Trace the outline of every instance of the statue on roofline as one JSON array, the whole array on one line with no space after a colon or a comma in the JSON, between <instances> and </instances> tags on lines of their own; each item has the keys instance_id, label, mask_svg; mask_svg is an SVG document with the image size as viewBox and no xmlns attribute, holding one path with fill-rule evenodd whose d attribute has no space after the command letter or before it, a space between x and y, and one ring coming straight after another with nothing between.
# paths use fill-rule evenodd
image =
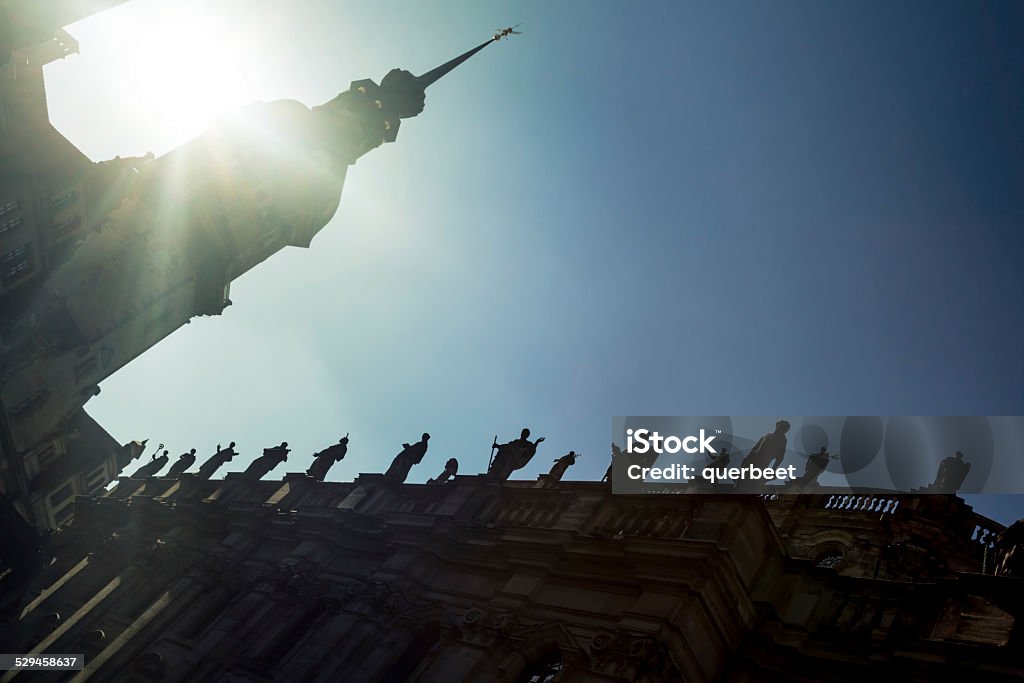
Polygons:
<instances>
[{"instance_id":1,"label":"statue on roofline","mask_svg":"<svg viewBox=\"0 0 1024 683\"><path fill-rule=\"evenodd\" d=\"M164 450L162 454L158 456L154 453L150 462L136 470L131 476L136 479L152 477L166 465L169 459L167 450Z\"/></svg>"},{"instance_id":2,"label":"statue on roofline","mask_svg":"<svg viewBox=\"0 0 1024 683\"><path fill-rule=\"evenodd\" d=\"M192 448L189 452L181 454L176 462L170 468L167 476L172 477L177 477L184 472L195 463L196 457L196 449Z\"/></svg>"},{"instance_id":3,"label":"statue on roofline","mask_svg":"<svg viewBox=\"0 0 1024 683\"><path fill-rule=\"evenodd\" d=\"M390 466L383 476L392 483L404 483L413 465L418 464L426 453L430 437L429 433L423 433L420 441L413 444L403 443L403 449L393 460Z\"/></svg>"},{"instance_id":4,"label":"statue on roofline","mask_svg":"<svg viewBox=\"0 0 1024 683\"><path fill-rule=\"evenodd\" d=\"M446 463L444 469L441 474L434 478L428 479L427 484L434 485L444 484L457 474L459 465L458 461L454 458L450 458Z\"/></svg>"},{"instance_id":5,"label":"statue on roofline","mask_svg":"<svg viewBox=\"0 0 1024 683\"><path fill-rule=\"evenodd\" d=\"M249 480L259 480L271 471L281 463L287 461L287 455L290 451L287 442L282 442L279 446L265 449L262 456L253 461L243 473L241 478Z\"/></svg>"},{"instance_id":6,"label":"statue on roofline","mask_svg":"<svg viewBox=\"0 0 1024 683\"><path fill-rule=\"evenodd\" d=\"M492 452L496 449L487 473L489 478L504 481L508 479L512 472L525 467L536 453L537 446L544 441L546 437L541 437L532 442L529 440L530 432L529 428L524 428L519 439L499 445L495 439L492 445Z\"/></svg>"},{"instance_id":7,"label":"statue on roofline","mask_svg":"<svg viewBox=\"0 0 1024 683\"><path fill-rule=\"evenodd\" d=\"M347 453L347 449L349 441L348 433L338 441L339 442L321 451L314 456L314 461L307 471L307 475L312 477L318 481L324 481L327 473L332 466L343 459Z\"/></svg>"},{"instance_id":8,"label":"statue on roofline","mask_svg":"<svg viewBox=\"0 0 1024 683\"><path fill-rule=\"evenodd\" d=\"M196 475L197 479L207 480L211 478L215 471L231 460L237 454L234 449L236 444L232 441L226 449L221 449L220 444L218 444L216 453L201 465Z\"/></svg>"},{"instance_id":9,"label":"statue on roofline","mask_svg":"<svg viewBox=\"0 0 1024 683\"><path fill-rule=\"evenodd\" d=\"M553 480L560 481L569 467L574 464L579 456L575 451L570 451L569 453L553 461L554 464L549 472L548 477Z\"/></svg>"}]
</instances>

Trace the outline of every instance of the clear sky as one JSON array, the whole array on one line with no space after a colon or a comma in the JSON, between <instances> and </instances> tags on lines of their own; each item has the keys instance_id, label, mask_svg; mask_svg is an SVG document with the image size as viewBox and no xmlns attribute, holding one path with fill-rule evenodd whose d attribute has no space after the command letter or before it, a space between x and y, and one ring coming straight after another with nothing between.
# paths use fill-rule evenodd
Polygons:
<instances>
[{"instance_id":1,"label":"clear sky","mask_svg":"<svg viewBox=\"0 0 1024 683\"><path fill-rule=\"evenodd\" d=\"M521 37L493 45L428 91L425 113L403 124L397 143L375 150L350 169L339 212L307 250L288 248L232 284L232 305L221 317L196 319L107 381L87 408L117 439L148 438L177 454L195 446L203 458L233 439L244 456L230 465L239 471L264 448L288 440L293 454L272 476L306 469L313 453L351 432L349 455L328 478L384 471L403 443L430 431L430 449L409 480L424 481L457 456L462 474L485 470L493 436L507 442L525 425L548 439L519 478L533 478L571 448L585 454L567 478L598 478L607 467L612 415L991 415L1024 413L1024 248L1024 6L1019 3L875 2L520 2L134 1L70 27L82 53L47 68L51 119L91 159L165 152L199 134L215 111L256 100L295 99L312 106L328 100L356 79L379 78L396 65L420 73L485 39L497 28L523 21ZM1024 515L1021 499L971 499L980 510L1004 520Z\"/></svg>"}]
</instances>

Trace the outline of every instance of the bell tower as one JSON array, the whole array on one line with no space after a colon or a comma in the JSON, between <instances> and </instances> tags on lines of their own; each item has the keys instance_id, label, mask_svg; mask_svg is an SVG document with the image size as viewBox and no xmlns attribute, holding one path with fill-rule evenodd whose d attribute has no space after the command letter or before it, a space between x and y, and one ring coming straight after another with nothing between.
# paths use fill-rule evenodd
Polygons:
<instances>
[{"instance_id":1,"label":"bell tower","mask_svg":"<svg viewBox=\"0 0 1024 683\"><path fill-rule=\"evenodd\" d=\"M312 108L291 100L251 104L214 125L206 133L161 157L86 163L77 200L92 208L75 241L70 241L34 288L22 313L4 325L0 361L0 392L4 450L24 496L42 468L31 455L60 438L104 379L196 316L220 314L229 304L230 282L286 246L306 247L336 213L348 168L371 149L396 140L401 121L422 112L426 88L499 37L490 40L420 76L394 69L379 82L360 80L329 102Z\"/></svg>"}]
</instances>

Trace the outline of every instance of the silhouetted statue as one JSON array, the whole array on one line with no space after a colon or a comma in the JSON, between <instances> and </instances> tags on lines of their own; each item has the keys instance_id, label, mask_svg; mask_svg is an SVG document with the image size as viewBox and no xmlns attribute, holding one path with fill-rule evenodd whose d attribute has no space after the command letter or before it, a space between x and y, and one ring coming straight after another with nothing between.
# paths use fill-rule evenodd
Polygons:
<instances>
[{"instance_id":1,"label":"silhouetted statue","mask_svg":"<svg viewBox=\"0 0 1024 683\"><path fill-rule=\"evenodd\" d=\"M327 473L333 464L342 460L346 456L349 439L347 433L346 436L341 438L339 442L316 454L314 461L307 471L307 475L312 477L319 481L324 481Z\"/></svg>"},{"instance_id":2,"label":"silhouetted statue","mask_svg":"<svg viewBox=\"0 0 1024 683\"><path fill-rule=\"evenodd\" d=\"M187 453L180 454L178 461L173 464L169 470L167 476L176 477L183 473L196 462L196 449L194 448Z\"/></svg>"},{"instance_id":3,"label":"silhouetted statue","mask_svg":"<svg viewBox=\"0 0 1024 683\"><path fill-rule=\"evenodd\" d=\"M774 431L761 437L743 461L744 466L752 466L760 468L773 467L779 467L784 459L787 443L786 433L790 430L790 423L784 420L780 420L776 422Z\"/></svg>"},{"instance_id":4,"label":"silhouetted statue","mask_svg":"<svg viewBox=\"0 0 1024 683\"><path fill-rule=\"evenodd\" d=\"M421 440L414 444L403 443L403 451L396 455L388 470L384 473L385 478L395 483L403 483L408 476L412 466L419 463L425 455L430 437L429 433L423 433Z\"/></svg>"},{"instance_id":5,"label":"silhouetted statue","mask_svg":"<svg viewBox=\"0 0 1024 683\"><path fill-rule=\"evenodd\" d=\"M560 481L568 468L575 463L578 456L574 451L570 451L569 453L553 461L554 465L548 473L548 477L556 481Z\"/></svg>"},{"instance_id":6,"label":"silhouetted statue","mask_svg":"<svg viewBox=\"0 0 1024 683\"><path fill-rule=\"evenodd\" d=\"M290 451L287 442L283 442L280 446L264 449L263 455L253 461L250 465L243 473L242 478L249 480L259 480L281 463L287 461L287 455Z\"/></svg>"},{"instance_id":7,"label":"silhouetted statue","mask_svg":"<svg viewBox=\"0 0 1024 683\"><path fill-rule=\"evenodd\" d=\"M167 449L158 457L154 454L150 462L140 468L133 473L132 478L145 478L154 476L158 472L166 465L169 459Z\"/></svg>"},{"instance_id":8,"label":"silhouetted statue","mask_svg":"<svg viewBox=\"0 0 1024 683\"><path fill-rule=\"evenodd\" d=\"M954 455L941 460L935 480L930 488L938 489L946 493L955 493L961 487L971 468L971 464L965 461L963 452L957 451Z\"/></svg>"},{"instance_id":9,"label":"silhouetted statue","mask_svg":"<svg viewBox=\"0 0 1024 683\"><path fill-rule=\"evenodd\" d=\"M457 474L459 464L456 458L450 458L446 463L443 472L435 478L428 479L427 484L433 485L442 484L446 482Z\"/></svg>"},{"instance_id":10,"label":"silhouetted statue","mask_svg":"<svg viewBox=\"0 0 1024 683\"><path fill-rule=\"evenodd\" d=\"M827 467L830 457L826 446L822 446L819 452L808 457L804 471L801 476L795 479L794 483L803 487L816 483L821 474Z\"/></svg>"},{"instance_id":11,"label":"silhouetted statue","mask_svg":"<svg viewBox=\"0 0 1024 683\"><path fill-rule=\"evenodd\" d=\"M201 465L196 476L199 479L207 480L211 478L215 471L226 463L231 461L236 454L234 450L235 446L235 442L231 442L227 449L221 449L219 443L217 447L217 452Z\"/></svg>"},{"instance_id":12,"label":"silhouetted statue","mask_svg":"<svg viewBox=\"0 0 1024 683\"><path fill-rule=\"evenodd\" d=\"M498 449L487 472L489 477L503 481L508 479L512 472L526 466L535 454L537 446L544 441L546 437L540 437L534 442L529 441L530 432L529 428L524 428L519 439L501 445L497 444L496 439L492 445L492 449Z\"/></svg>"},{"instance_id":13,"label":"silhouetted statue","mask_svg":"<svg viewBox=\"0 0 1024 683\"><path fill-rule=\"evenodd\" d=\"M725 468L730 465L731 459L728 448L723 447L719 454L710 456L710 466L717 468Z\"/></svg>"}]
</instances>

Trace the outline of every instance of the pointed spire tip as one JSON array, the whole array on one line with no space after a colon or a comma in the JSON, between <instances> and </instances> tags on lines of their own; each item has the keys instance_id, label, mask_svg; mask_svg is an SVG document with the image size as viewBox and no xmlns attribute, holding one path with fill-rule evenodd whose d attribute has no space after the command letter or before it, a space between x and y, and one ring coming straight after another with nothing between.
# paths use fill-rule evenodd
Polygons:
<instances>
[{"instance_id":1,"label":"pointed spire tip","mask_svg":"<svg viewBox=\"0 0 1024 683\"><path fill-rule=\"evenodd\" d=\"M508 36L521 34L520 31L515 30L519 25L497 30L490 39L441 65L421 75L417 78L423 88L425 89L453 70L481 50L493 42L496 42Z\"/></svg>"}]
</instances>

